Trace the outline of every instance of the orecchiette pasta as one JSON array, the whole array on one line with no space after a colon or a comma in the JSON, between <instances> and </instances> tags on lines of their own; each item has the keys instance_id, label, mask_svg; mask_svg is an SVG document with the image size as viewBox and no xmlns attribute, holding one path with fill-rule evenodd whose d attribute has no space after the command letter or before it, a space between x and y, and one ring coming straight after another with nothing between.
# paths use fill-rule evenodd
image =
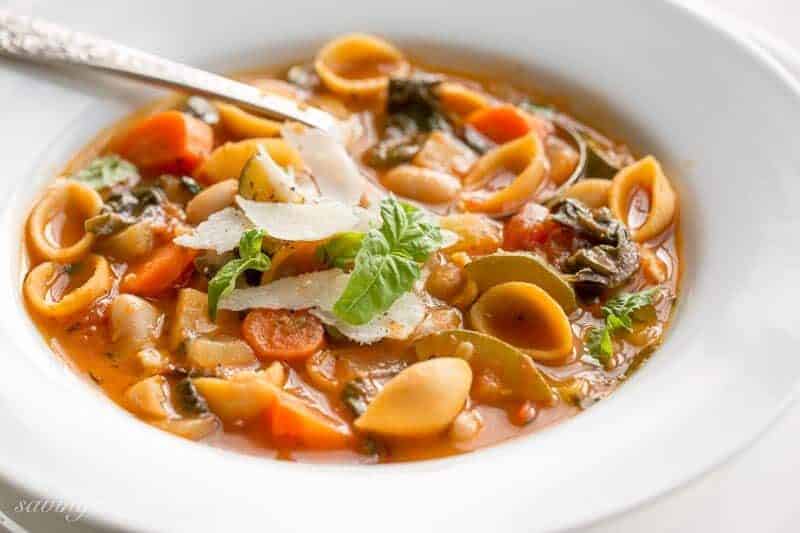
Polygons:
<instances>
[{"instance_id":1,"label":"orecchiette pasta","mask_svg":"<svg viewBox=\"0 0 800 533\"><path fill-rule=\"evenodd\" d=\"M61 218L64 223L67 217L78 217L80 222L99 213L103 204L103 200L95 190L75 180L61 180L51 188L34 208L28 222L28 233L30 245L35 253L45 259L64 263L76 261L86 254L94 241L95 237L93 233L82 231L82 237L71 244L55 242L49 227L56 219Z\"/></svg>"},{"instance_id":2,"label":"orecchiette pasta","mask_svg":"<svg viewBox=\"0 0 800 533\"><path fill-rule=\"evenodd\" d=\"M259 137L270 137L277 136L280 131L281 123L251 114L234 105L218 102L216 105L219 112L220 119L226 130L230 135L237 139Z\"/></svg>"},{"instance_id":3,"label":"orecchiette pasta","mask_svg":"<svg viewBox=\"0 0 800 533\"><path fill-rule=\"evenodd\" d=\"M582 202L589 207L595 208L607 206L608 202L609 194L612 184L610 180L594 178L589 178L581 181L570 187L567 191L565 197L572 198Z\"/></svg>"},{"instance_id":4,"label":"orecchiette pasta","mask_svg":"<svg viewBox=\"0 0 800 533\"><path fill-rule=\"evenodd\" d=\"M657 160L652 156L648 156L643 159L621 170L613 179L609 194L609 205L615 217L627 223L630 198L637 188L642 188L648 193L650 201L650 209L646 219L641 226L632 230L632 238L638 242L646 241L657 236L669 226L675 215L677 200L675 193L670 183Z\"/></svg>"},{"instance_id":5,"label":"orecchiette pasta","mask_svg":"<svg viewBox=\"0 0 800 533\"><path fill-rule=\"evenodd\" d=\"M491 102L487 96L479 92L469 88L462 84L453 82L444 82L438 87L437 92L443 109L448 112L462 118L466 117L475 111L488 107Z\"/></svg>"},{"instance_id":6,"label":"orecchiette pasta","mask_svg":"<svg viewBox=\"0 0 800 533\"><path fill-rule=\"evenodd\" d=\"M364 34L349 34L336 39L328 43L319 51L315 63L316 71L329 90L337 94L348 96L371 97L377 96L387 85L389 76L403 76L408 73L410 67L400 51L388 42L373 36Z\"/></svg>"},{"instance_id":7,"label":"orecchiette pasta","mask_svg":"<svg viewBox=\"0 0 800 533\"><path fill-rule=\"evenodd\" d=\"M511 172L517 176L507 187L487 194L473 193L465 196L463 200L464 208L468 211L499 215L505 214L519 207L529 200L539 188L547 173L548 165L540 139L534 134L529 134L509 142L490 151L477 162L464 180L465 189L474 191L483 187L493 178L502 172Z\"/></svg>"},{"instance_id":8,"label":"orecchiette pasta","mask_svg":"<svg viewBox=\"0 0 800 533\"><path fill-rule=\"evenodd\" d=\"M111 290L113 283L113 276L109 265L104 257L92 254L80 263L72 266L73 272L75 268L88 269L91 273L81 285L62 295L60 299L55 299L52 294L52 290L59 277L70 275L58 264L51 262L41 263L29 272L25 280L23 290L28 303L38 312L45 316L52 318L63 318L72 316L88 308L96 300L105 295Z\"/></svg>"}]
</instances>

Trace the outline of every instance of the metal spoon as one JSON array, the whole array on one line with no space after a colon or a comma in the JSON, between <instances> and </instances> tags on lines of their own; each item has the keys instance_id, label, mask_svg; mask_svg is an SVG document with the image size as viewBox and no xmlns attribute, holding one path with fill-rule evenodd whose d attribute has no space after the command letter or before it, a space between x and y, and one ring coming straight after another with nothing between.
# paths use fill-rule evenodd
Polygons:
<instances>
[{"instance_id":1,"label":"metal spoon","mask_svg":"<svg viewBox=\"0 0 800 533\"><path fill-rule=\"evenodd\" d=\"M100 38L74 31L46 21L15 15L6 10L0 10L0 54L29 61L66 64L86 67L204 96L213 97L230 102L254 112L273 118L293 120L332 133L338 121L331 115L319 109L277 95L264 93L257 88L228 78L168 60Z\"/></svg>"}]
</instances>

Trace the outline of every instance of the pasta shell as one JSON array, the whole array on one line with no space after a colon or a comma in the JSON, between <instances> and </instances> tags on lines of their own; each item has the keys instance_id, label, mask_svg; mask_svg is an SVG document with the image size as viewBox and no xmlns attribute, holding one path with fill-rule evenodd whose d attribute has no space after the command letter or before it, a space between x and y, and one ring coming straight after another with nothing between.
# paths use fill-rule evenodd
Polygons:
<instances>
[{"instance_id":1,"label":"pasta shell","mask_svg":"<svg viewBox=\"0 0 800 533\"><path fill-rule=\"evenodd\" d=\"M463 204L465 210L472 212L481 212L497 216L507 214L516 210L529 200L539 188L547 174L548 164L542 144L537 135L531 133L502 145L488 152L475 164L470 172L464 179L465 189L476 192L483 187L493 178L502 172L511 172L517 176L507 187L490 193L474 192L464 197Z\"/></svg>"},{"instance_id":2,"label":"pasta shell","mask_svg":"<svg viewBox=\"0 0 800 533\"><path fill-rule=\"evenodd\" d=\"M32 251L39 256L50 261L69 263L77 261L88 252L95 239L95 234L83 230L83 221L99 213L104 203L98 192L77 180L59 180L45 195L34 208L28 221L28 235ZM56 243L49 237L51 233L49 226L59 218L65 224L73 224L80 222L80 237L71 244Z\"/></svg>"},{"instance_id":3,"label":"pasta shell","mask_svg":"<svg viewBox=\"0 0 800 533\"><path fill-rule=\"evenodd\" d=\"M91 255L76 267L83 269L90 269L91 274L82 285L64 294L59 301L54 301L50 294L51 288L59 276L59 265L52 262L41 263L29 272L24 282L23 291L28 302L39 314L52 318L61 318L73 316L91 306L94 301L107 294L112 289L113 277L111 269L105 258L97 255Z\"/></svg>"},{"instance_id":4,"label":"pasta shell","mask_svg":"<svg viewBox=\"0 0 800 533\"><path fill-rule=\"evenodd\" d=\"M533 284L524 282L508 282L493 287L486 291L471 308L469 315L472 325L476 330L496 337L524 351L536 360L549 362L562 360L570 354L573 348L573 339L571 327L567 317L562 308L545 290Z\"/></svg>"},{"instance_id":5,"label":"pasta shell","mask_svg":"<svg viewBox=\"0 0 800 533\"><path fill-rule=\"evenodd\" d=\"M437 89L437 94L443 109L450 114L455 115L463 119L475 111L488 107L491 103L490 99L484 94L469 88L459 83L451 82L443 82Z\"/></svg>"},{"instance_id":6,"label":"pasta shell","mask_svg":"<svg viewBox=\"0 0 800 533\"><path fill-rule=\"evenodd\" d=\"M462 359L451 357L443 357L414 364L401 372L389 381L369 405L364 413L353 423L360 430L385 436L410 438L428 436L441 432L453 421L462 409L467 399L472 381L472 373L469 365Z\"/></svg>"},{"instance_id":7,"label":"pasta shell","mask_svg":"<svg viewBox=\"0 0 800 533\"><path fill-rule=\"evenodd\" d=\"M237 139L260 137L272 137L276 136L280 133L281 123L249 113L238 107L230 104L220 102L216 102L216 106L219 112L220 119L226 130L231 136Z\"/></svg>"},{"instance_id":8,"label":"pasta shell","mask_svg":"<svg viewBox=\"0 0 800 533\"><path fill-rule=\"evenodd\" d=\"M300 171L303 167L303 163L298 152L282 139L266 138L260 138L234 142L228 142L215 149L208 158L194 174L204 183L215 183L230 179L238 179L246 163L257 153L259 146L266 150L270 156L277 164L285 167L290 166L296 171Z\"/></svg>"},{"instance_id":9,"label":"pasta shell","mask_svg":"<svg viewBox=\"0 0 800 533\"><path fill-rule=\"evenodd\" d=\"M565 198L572 198L578 200L591 208L598 208L608 205L609 194L612 184L611 180L595 178L591 178L582 180L570 187L565 194Z\"/></svg>"},{"instance_id":10,"label":"pasta shell","mask_svg":"<svg viewBox=\"0 0 800 533\"><path fill-rule=\"evenodd\" d=\"M650 196L650 210L643 224L639 227L632 230L632 239L637 242L644 242L657 236L669 226L674 218L677 207L677 197L670 183L657 160L652 156L648 156L643 159L621 170L613 179L609 194L609 206L615 217L627 224L630 199L637 188L644 188Z\"/></svg>"},{"instance_id":11,"label":"pasta shell","mask_svg":"<svg viewBox=\"0 0 800 533\"><path fill-rule=\"evenodd\" d=\"M355 33L340 37L326 44L319 52L315 61L315 69L326 87L334 93L347 96L372 97L378 96L388 85L389 76L405 76L411 68L400 51L388 42L371 35Z\"/></svg>"}]
</instances>

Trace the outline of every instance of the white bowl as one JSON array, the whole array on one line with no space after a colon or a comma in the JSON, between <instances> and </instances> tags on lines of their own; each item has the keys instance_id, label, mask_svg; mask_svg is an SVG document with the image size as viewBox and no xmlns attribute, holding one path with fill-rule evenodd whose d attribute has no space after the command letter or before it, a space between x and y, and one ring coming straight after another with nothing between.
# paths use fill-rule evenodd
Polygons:
<instances>
[{"instance_id":1,"label":"white bowl","mask_svg":"<svg viewBox=\"0 0 800 533\"><path fill-rule=\"evenodd\" d=\"M639 153L655 153L665 164L681 193L685 270L677 314L665 343L650 361L611 397L575 418L543 432L466 455L434 461L370 467L292 464L239 455L180 440L136 421L71 372L47 347L24 313L20 296L20 243L24 218L33 195L92 134L154 94L135 86L72 73L55 73L0 60L1 167L0 294L6 306L0 326L3 349L0 377L0 475L23 490L85 506L100 525L147 531L363 531L547 531L576 526L622 511L677 486L718 464L756 437L790 400L800 373L796 305L800 298L800 253L797 246L800 157L800 93L794 81L770 57L702 17L667 1L494 0L475 4L420 0L376 4L358 0L308 1L300 4L235 0L202 7L199 2L142 0L134 3L103 1L73 2L41 1L33 13L220 72L307 57L329 36L355 29L380 33L431 63L486 72L502 72L511 82L530 83L571 96L576 112L587 119L614 115L611 131L633 142Z\"/></svg>"}]
</instances>

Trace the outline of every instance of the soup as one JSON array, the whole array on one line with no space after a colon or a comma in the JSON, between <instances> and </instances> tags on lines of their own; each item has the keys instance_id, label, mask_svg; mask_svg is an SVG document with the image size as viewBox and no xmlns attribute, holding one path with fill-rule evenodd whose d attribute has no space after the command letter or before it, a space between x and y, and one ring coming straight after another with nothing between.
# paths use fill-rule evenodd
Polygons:
<instances>
[{"instance_id":1,"label":"soup","mask_svg":"<svg viewBox=\"0 0 800 533\"><path fill-rule=\"evenodd\" d=\"M636 158L628 148L556 108L542 106L523 91L492 81L413 65L396 46L376 37L354 33L330 41L309 64L295 65L275 77L253 72L242 79L264 90L326 110L341 120L332 132L262 118L231 105L195 97L170 99L123 121L78 154L32 208L26 227L27 271L22 288L29 314L54 351L143 422L182 437L241 452L296 461L376 463L432 458L465 452L537 431L581 412L616 389L660 344L675 305L680 277L677 194L655 157Z\"/></svg>"}]
</instances>

